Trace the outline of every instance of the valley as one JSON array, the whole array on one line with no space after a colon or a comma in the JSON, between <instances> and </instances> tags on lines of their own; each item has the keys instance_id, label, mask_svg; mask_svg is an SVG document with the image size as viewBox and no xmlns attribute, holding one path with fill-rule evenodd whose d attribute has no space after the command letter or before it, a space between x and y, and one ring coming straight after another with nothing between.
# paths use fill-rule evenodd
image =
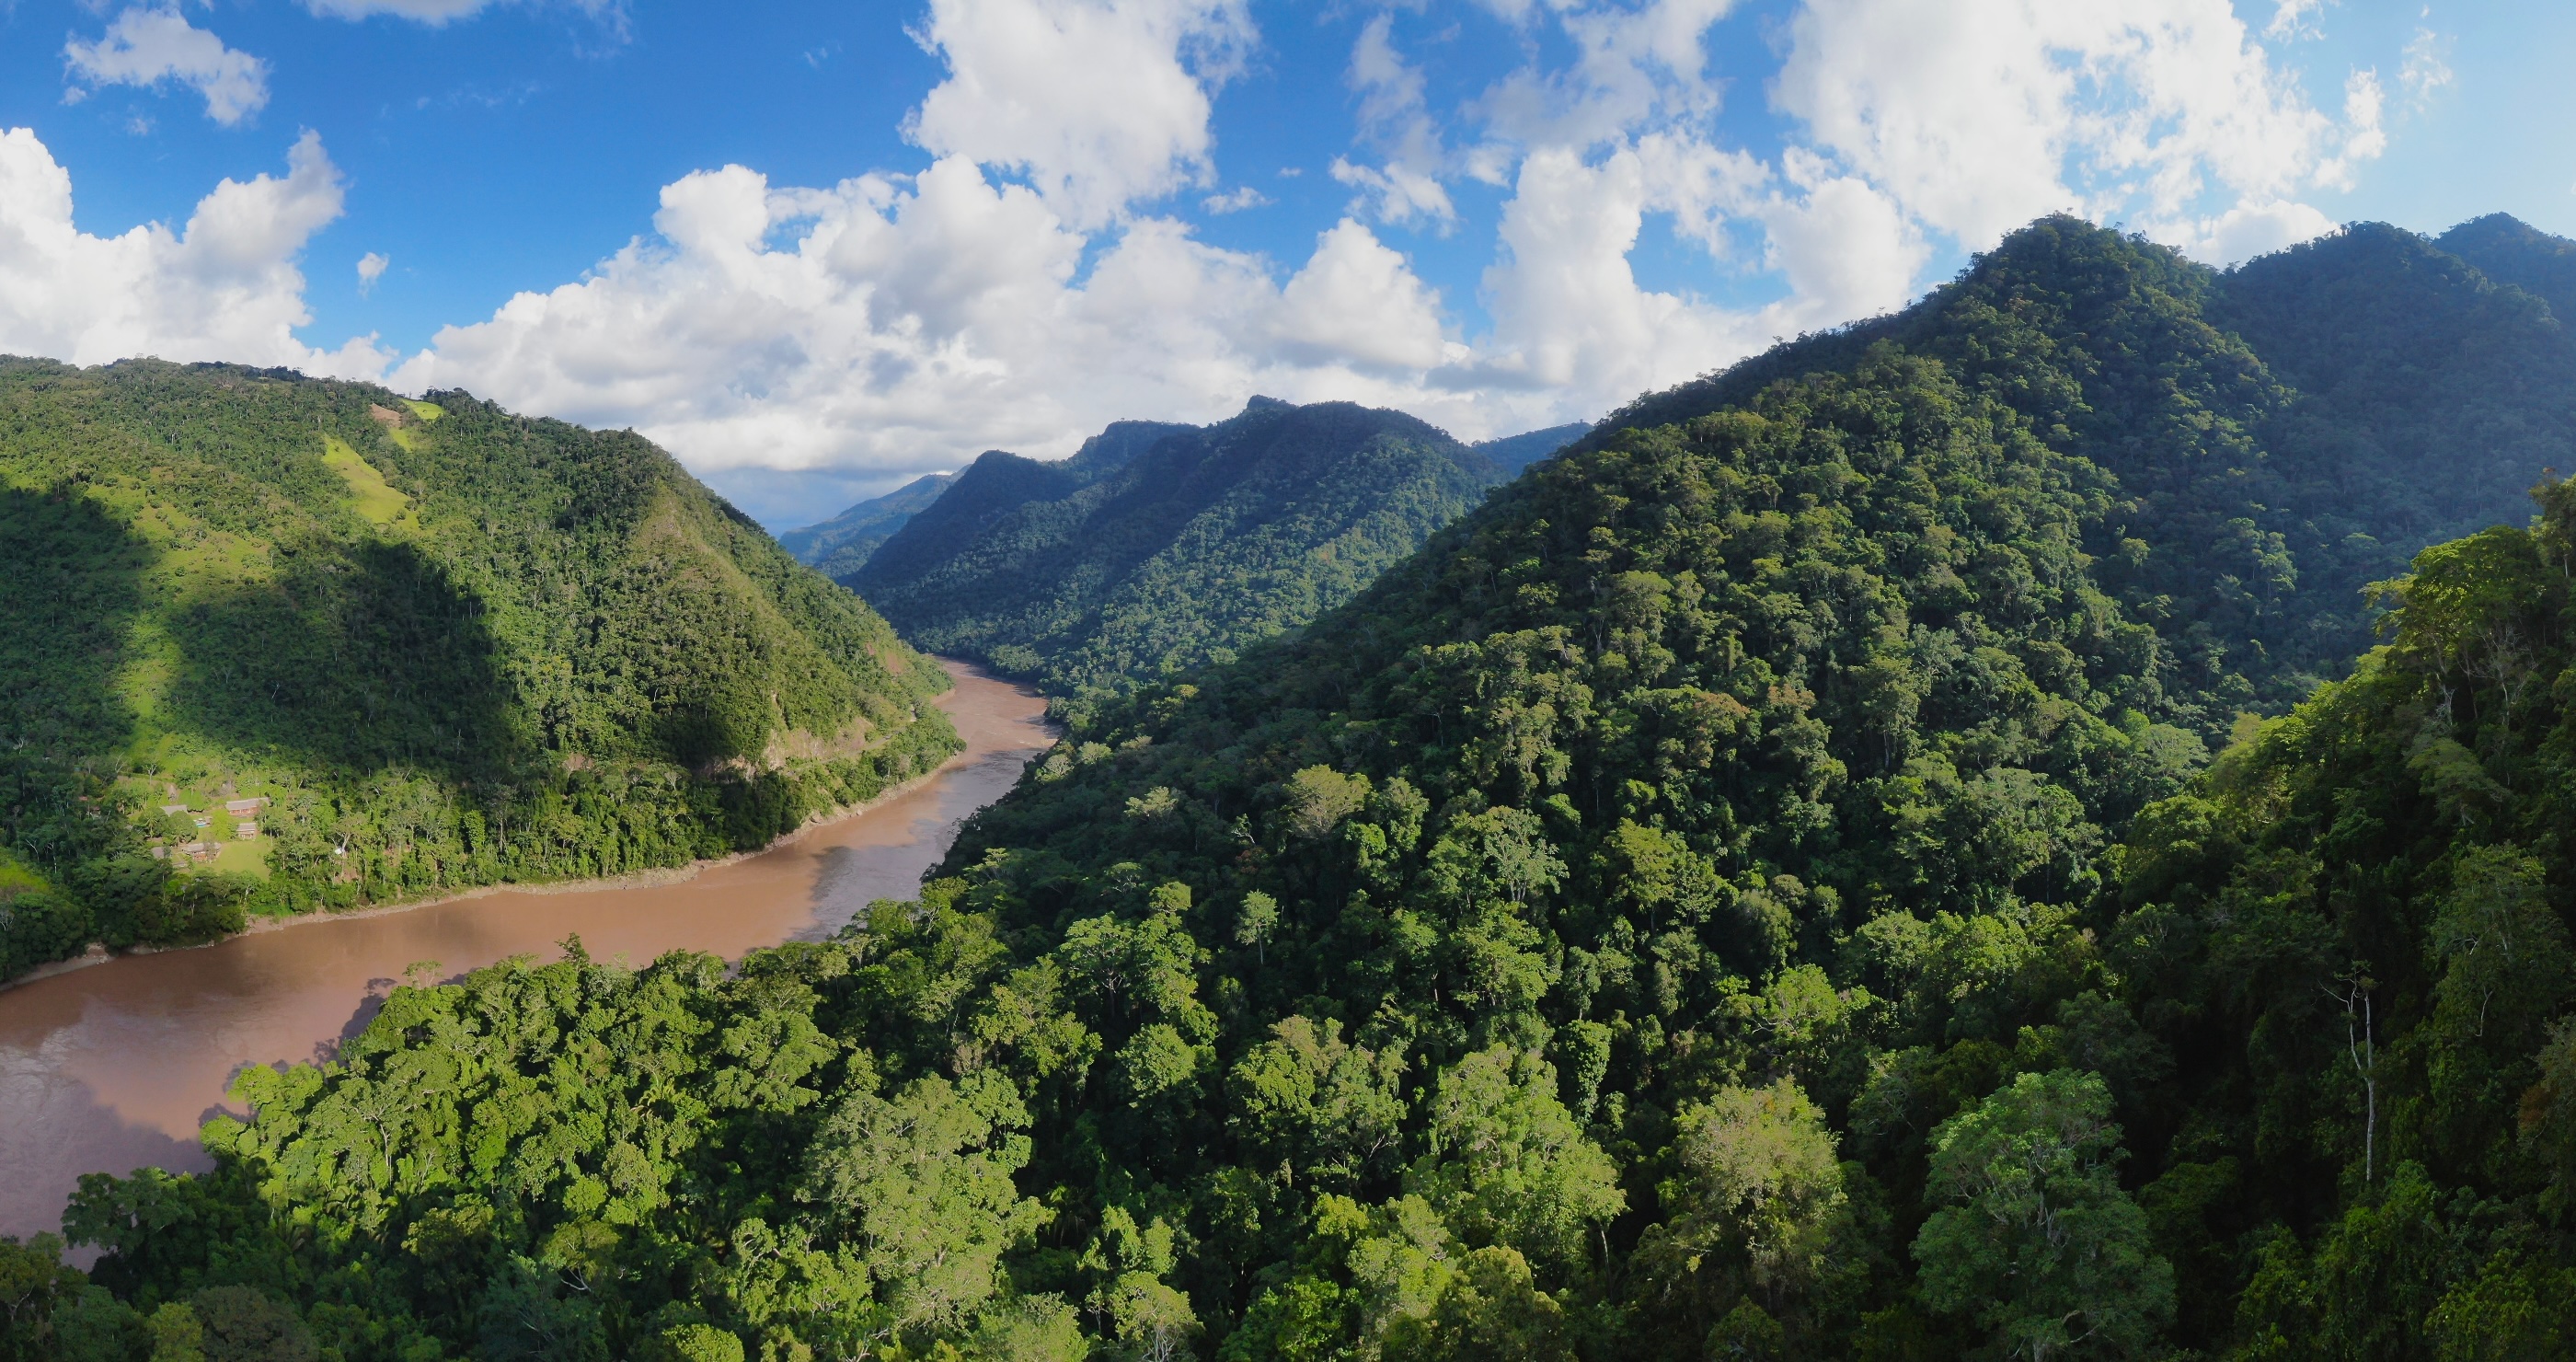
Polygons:
<instances>
[{"instance_id":1,"label":"valley","mask_svg":"<svg viewBox=\"0 0 2576 1362\"><path fill-rule=\"evenodd\" d=\"M8 840L12 940L65 941L63 921L139 924L120 945L205 940L230 909L306 917L495 883L630 872L753 847L950 761L907 794L675 885L483 897L129 958L0 994L1 1081L56 1125L6 1144L34 1183L129 1156L161 1162L79 1180L60 1216L85 1275L61 1275L58 1241L0 1246L73 1336L131 1340L239 1308L343 1362L485 1359L1451 1359L2541 1358L2576 1336L2576 936L2576 679L2576 346L2560 317L2576 245L2491 217L2431 237L2367 222L2219 271L2142 237L2055 215L2021 226L1905 310L1789 342L1580 426L1471 446L1399 411L1259 398L1210 426L1121 420L1055 463L1000 452L789 535L800 562L638 439L527 422L454 391L422 398L232 371L28 369L0 402L151 402L94 458L60 432L8 445L17 630ZM267 888L177 864L259 797ZM204 621L245 597L299 665L208 650ZM176 485L184 408L247 437ZM988 663L1034 690L935 669L924 648Z\"/></svg>"},{"instance_id":2,"label":"valley","mask_svg":"<svg viewBox=\"0 0 2576 1362\"><path fill-rule=\"evenodd\" d=\"M515 955L553 956L573 936L602 960L649 961L671 950L739 957L748 950L826 937L878 899L910 897L964 819L1011 787L1030 752L1051 743L1037 698L960 665L955 686L937 699L966 746L937 771L859 812L806 828L761 851L686 873L625 884L586 883L480 892L438 902L358 914L272 920L253 932L212 945L132 955L0 991L0 1236L59 1231L63 1205L81 1175L153 1166L195 1173L212 1166L194 1136L241 1067L309 1059L366 1024L394 985L455 977Z\"/></svg>"}]
</instances>

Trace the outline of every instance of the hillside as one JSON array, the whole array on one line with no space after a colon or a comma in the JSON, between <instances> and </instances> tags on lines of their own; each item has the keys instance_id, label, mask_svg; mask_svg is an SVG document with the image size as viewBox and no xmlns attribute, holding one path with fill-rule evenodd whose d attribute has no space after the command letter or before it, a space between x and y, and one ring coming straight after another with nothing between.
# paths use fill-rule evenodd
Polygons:
<instances>
[{"instance_id":1,"label":"hillside","mask_svg":"<svg viewBox=\"0 0 2576 1362\"><path fill-rule=\"evenodd\" d=\"M2576 468L2576 350L2552 305L2505 278L2544 282L2576 246L2496 216L2455 229L2444 241L2489 241L2493 275L2402 229L2370 224L2217 274L2186 262L2108 264L2085 256L2089 230L2062 221L2038 225L1908 312L1799 341L1700 382L1640 399L1600 428L1673 423L1752 400L1766 385L1812 370L1846 368L1882 342L1941 359L1969 386L2009 401L2049 443L2123 479L2123 504L2088 532L2086 550L2111 561L2104 587L2159 625L2184 665L2209 669L2194 687L2232 703L2280 709L2344 666L2372 640L2362 587L2400 572L2417 548L2525 514L2523 492L2545 467ZM2102 336L2135 337L2153 351L2127 350Z\"/></svg>"},{"instance_id":2,"label":"hillside","mask_svg":"<svg viewBox=\"0 0 2576 1362\"><path fill-rule=\"evenodd\" d=\"M393 998L337 1066L249 1071L207 1134L217 1173L90 1183L67 1221L121 1299L82 1307L139 1329L133 1308L244 1284L287 1300L344 1355L1207 1357L1225 1359L2202 1357L2435 1359L2561 1356L2576 1330L2576 1117L2566 798L2576 785L2568 485L2566 343L2547 303L2416 237L2369 227L2221 275L2119 234L2056 218L2018 232L1916 308L1648 400L1498 491L1310 627L1074 712L1070 738L969 826L918 903L881 903L836 941L718 962L513 964ZM2346 591L2377 572L2382 616Z\"/></svg>"},{"instance_id":3,"label":"hillside","mask_svg":"<svg viewBox=\"0 0 2576 1362\"><path fill-rule=\"evenodd\" d=\"M236 368L131 362L93 369L0 360L0 679L0 846L49 886L17 898L5 920L6 974L103 939L116 946L206 938L257 914L345 907L479 883L614 873L762 845L818 808L863 797L939 761L956 743L944 716L922 703L947 680L862 604L803 567L643 439L516 417L458 392L415 403L376 388Z\"/></svg>"},{"instance_id":4,"label":"hillside","mask_svg":"<svg viewBox=\"0 0 2576 1362\"><path fill-rule=\"evenodd\" d=\"M855 504L829 520L779 534L779 544L799 561L831 577L847 575L863 565L876 549L915 514L932 504L955 479L951 474L935 473L923 476L890 493Z\"/></svg>"},{"instance_id":5,"label":"hillside","mask_svg":"<svg viewBox=\"0 0 2576 1362\"><path fill-rule=\"evenodd\" d=\"M1531 464L1556 453L1590 432L1591 427L1580 423L1573 423L1475 443L1471 448L1494 463L1508 475L1516 475Z\"/></svg>"},{"instance_id":6,"label":"hillside","mask_svg":"<svg viewBox=\"0 0 2576 1362\"><path fill-rule=\"evenodd\" d=\"M987 452L845 581L923 645L985 660L1009 672L1040 677L1060 692L1111 688L1234 653L1344 601L1505 476L1500 466L1410 416L1335 402L1305 407L1257 397L1240 416L1204 429L1133 422L1114 425L1061 465Z\"/></svg>"}]
</instances>

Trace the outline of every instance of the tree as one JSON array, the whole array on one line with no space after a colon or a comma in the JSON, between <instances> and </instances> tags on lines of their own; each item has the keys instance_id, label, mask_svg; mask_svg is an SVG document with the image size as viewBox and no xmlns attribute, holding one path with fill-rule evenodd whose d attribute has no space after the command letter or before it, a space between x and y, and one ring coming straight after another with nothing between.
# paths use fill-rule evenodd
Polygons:
<instances>
[{"instance_id":1,"label":"tree","mask_svg":"<svg viewBox=\"0 0 2576 1362\"><path fill-rule=\"evenodd\" d=\"M1647 1230L1636 1259L1660 1297L1691 1291L1703 1313L1728 1309L1739 1293L1754 1293L1772 1317L1786 1315L1826 1268L1846 1210L1845 1174L1823 1114L1796 1084L1785 1077L1764 1088L1729 1087L1676 1113L1672 1158L1679 1172L1659 1189L1668 1218Z\"/></svg>"},{"instance_id":2,"label":"tree","mask_svg":"<svg viewBox=\"0 0 2576 1362\"><path fill-rule=\"evenodd\" d=\"M1403 1069L1402 1057L1351 1046L1341 1039L1341 1023L1330 1018L1319 1024L1303 1016L1293 1016L1272 1025L1272 1039L1251 1048L1229 1073L1230 1124L1261 1170L1278 1169L1290 1183L1323 1179L1348 1187L1367 1171L1373 1160L1397 1139L1406 1108L1396 1088Z\"/></svg>"},{"instance_id":3,"label":"tree","mask_svg":"<svg viewBox=\"0 0 2576 1362\"><path fill-rule=\"evenodd\" d=\"M1498 1046L1468 1056L1439 1075L1429 1111L1429 1150L1405 1176L1406 1189L1439 1207L1455 1233L1471 1247L1505 1246L1558 1274L1579 1269L1590 1256L1589 1233L1626 1207L1614 1164L1574 1123L1557 1097L1555 1071L1537 1056Z\"/></svg>"},{"instance_id":4,"label":"tree","mask_svg":"<svg viewBox=\"0 0 2576 1362\"><path fill-rule=\"evenodd\" d=\"M1400 1318L1389 1331L1383 1351L1389 1362L1572 1362L1575 1356L1561 1305L1535 1287L1529 1264L1509 1247L1491 1246L1468 1253L1426 1316Z\"/></svg>"},{"instance_id":5,"label":"tree","mask_svg":"<svg viewBox=\"0 0 2576 1362\"><path fill-rule=\"evenodd\" d=\"M2070 1070L2026 1074L1934 1131L1925 1197L1933 1208L1914 1244L1924 1300L1937 1311L1968 1317L1984 1332L1993 1355L2039 1361L2068 1356L2130 1356L2143 1354L2173 1310L2172 1269L2150 1246L2144 1215L2114 1177L2120 1131L2108 1121L2110 1098L2098 1075Z\"/></svg>"},{"instance_id":6,"label":"tree","mask_svg":"<svg viewBox=\"0 0 2576 1362\"><path fill-rule=\"evenodd\" d=\"M824 1117L807 1163L803 1196L821 1209L826 1224L857 1251L893 1331L948 1327L968 1319L1001 1288L1000 1258L1046 1219L1040 1204L1019 1195L1011 1175L1029 1157L1026 1137L1015 1133L1028 1122L1018 1094L1002 1075L985 1070L956 1083L935 1075L916 1079L886 1097L864 1082L847 1091Z\"/></svg>"}]
</instances>

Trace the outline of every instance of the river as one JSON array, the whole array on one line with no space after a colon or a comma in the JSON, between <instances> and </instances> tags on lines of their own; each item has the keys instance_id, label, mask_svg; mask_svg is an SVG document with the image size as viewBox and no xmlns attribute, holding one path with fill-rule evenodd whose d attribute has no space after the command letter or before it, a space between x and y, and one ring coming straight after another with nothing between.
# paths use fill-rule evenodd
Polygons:
<instances>
[{"instance_id":1,"label":"river","mask_svg":"<svg viewBox=\"0 0 2576 1362\"><path fill-rule=\"evenodd\" d=\"M863 811L810 828L768 849L669 883L584 885L490 892L404 910L341 918L299 919L202 948L126 956L0 992L0 1235L53 1230L80 1174L152 1166L192 1172L209 1166L194 1133L222 1104L231 1077L247 1065L313 1059L361 1027L412 965L431 961L442 979L524 952L553 959L557 942L576 932L594 958L644 962L675 948L736 957L754 947L827 936L874 898L910 898L967 816L1006 793L1031 755L1051 743L1039 697L957 663L946 664L959 684L940 699L968 746L936 774Z\"/></svg>"}]
</instances>

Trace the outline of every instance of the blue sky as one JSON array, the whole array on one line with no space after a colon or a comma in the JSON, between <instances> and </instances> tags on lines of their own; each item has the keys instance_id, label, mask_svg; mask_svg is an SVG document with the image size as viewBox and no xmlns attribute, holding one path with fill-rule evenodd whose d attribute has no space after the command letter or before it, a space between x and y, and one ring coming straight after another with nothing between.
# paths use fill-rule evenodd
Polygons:
<instances>
[{"instance_id":1,"label":"blue sky","mask_svg":"<svg viewBox=\"0 0 2576 1362\"><path fill-rule=\"evenodd\" d=\"M2365 217L2432 231L2491 210L2576 235L2575 6L2183 0L1517 0L1389 5L1218 0L925 0L847 5L445 0L225 0L212 4L0 0L0 349L95 363L133 353L288 364L420 389L463 387L522 409L646 431L766 522L791 525L991 446L1057 455L1112 418L1214 419L1256 393L1398 405L1473 438L1590 416L1796 332L1901 305L2022 220L2062 207L2131 226L2220 264Z\"/></svg>"}]
</instances>

